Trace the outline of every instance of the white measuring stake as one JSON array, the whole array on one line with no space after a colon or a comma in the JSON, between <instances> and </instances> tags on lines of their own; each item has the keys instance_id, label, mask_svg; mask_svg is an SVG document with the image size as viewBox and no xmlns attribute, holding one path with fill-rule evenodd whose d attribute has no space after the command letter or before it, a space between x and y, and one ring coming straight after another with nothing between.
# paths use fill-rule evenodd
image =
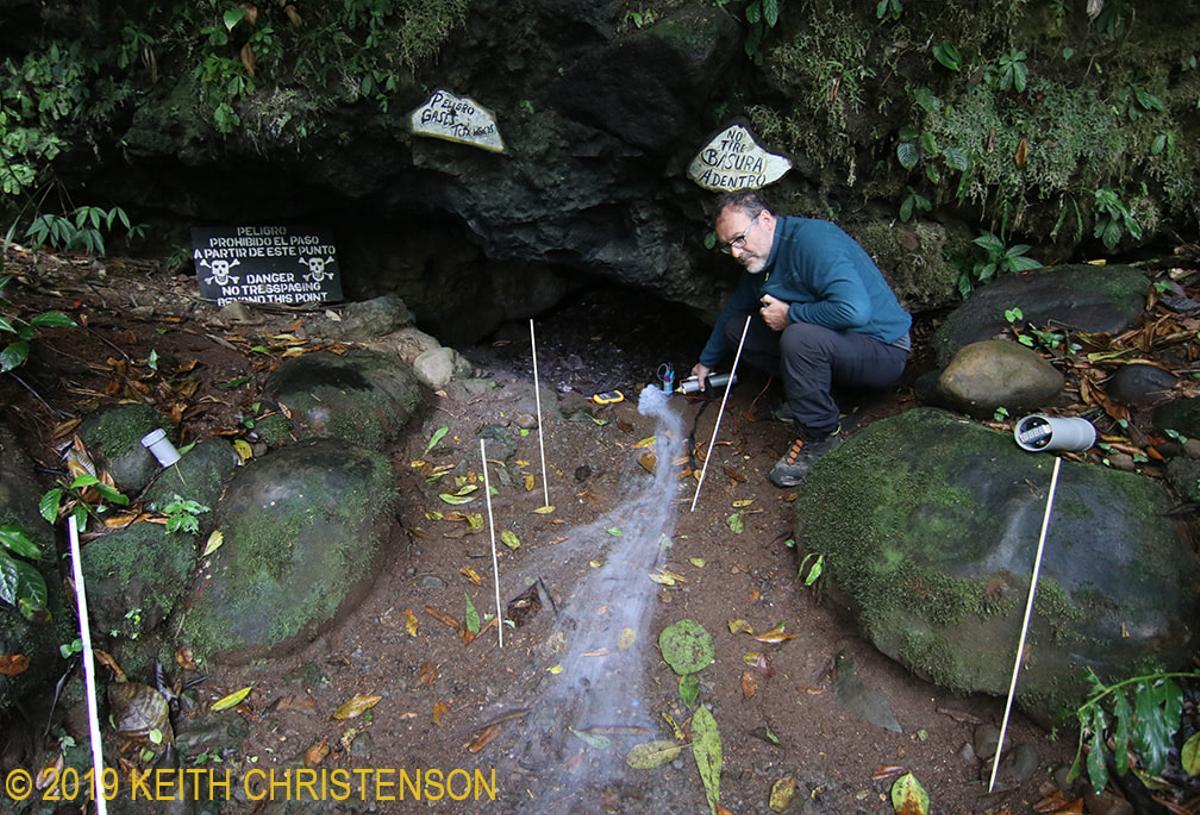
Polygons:
<instances>
[{"instance_id":1,"label":"white measuring stake","mask_svg":"<svg viewBox=\"0 0 1200 815\"><path fill-rule=\"evenodd\" d=\"M738 346L730 373L730 380L724 392L711 439L691 506L691 511L695 511L696 506L718 433L720 424L728 397L734 381L738 364L750 323L754 315L748 315Z\"/></svg>"},{"instance_id":2,"label":"white measuring stake","mask_svg":"<svg viewBox=\"0 0 1200 815\"><path fill-rule=\"evenodd\" d=\"M1015 659L1003 718L987 792L992 792L995 782L1013 702L1028 629L1030 621L1048 528L1062 459L1055 455L1055 463L1048 495L1032 573L1022 627Z\"/></svg>"},{"instance_id":3,"label":"white measuring stake","mask_svg":"<svg viewBox=\"0 0 1200 815\"><path fill-rule=\"evenodd\" d=\"M490 494L490 483L488 475L488 464L486 456L485 441L481 437L480 444L484 478L485 496L491 540L496 607L496 617L498 625L499 647L503 649L503 628L504 620L500 597L500 586L494 524Z\"/></svg>"},{"instance_id":4,"label":"white measuring stake","mask_svg":"<svg viewBox=\"0 0 1200 815\"><path fill-rule=\"evenodd\" d=\"M69 541L82 646L81 656L85 680L87 708L89 720L96 812L100 815L107 815L106 802L103 791L104 765L96 697L95 672L85 587L81 564L78 532L75 515L71 513L68 519Z\"/></svg>"},{"instance_id":5,"label":"white measuring stake","mask_svg":"<svg viewBox=\"0 0 1200 815\"><path fill-rule=\"evenodd\" d=\"M542 414L541 413L539 380L538 375L536 347L534 328L534 321L531 317L530 322L531 346L537 415L539 446L545 506L550 505L548 493L548 479L545 461Z\"/></svg>"}]
</instances>

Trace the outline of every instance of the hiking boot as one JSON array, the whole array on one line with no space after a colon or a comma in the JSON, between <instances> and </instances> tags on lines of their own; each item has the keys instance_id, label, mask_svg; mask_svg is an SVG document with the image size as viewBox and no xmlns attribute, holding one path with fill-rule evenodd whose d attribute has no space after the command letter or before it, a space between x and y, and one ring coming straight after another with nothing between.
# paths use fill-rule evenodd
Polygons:
<instances>
[{"instance_id":1,"label":"hiking boot","mask_svg":"<svg viewBox=\"0 0 1200 815\"><path fill-rule=\"evenodd\" d=\"M797 486L802 482L815 462L840 444L844 440L840 427L826 437L813 441L804 436L796 437L787 453L778 461L769 474L769 480L777 487L785 488Z\"/></svg>"},{"instance_id":2,"label":"hiking boot","mask_svg":"<svg viewBox=\"0 0 1200 815\"><path fill-rule=\"evenodd\" d=\"M788 403L784 401L778 404L770 413L770 418L775 421L786 423L790 423L794 421L794 417L790 410Z\"/></svg>"}]
</instances>

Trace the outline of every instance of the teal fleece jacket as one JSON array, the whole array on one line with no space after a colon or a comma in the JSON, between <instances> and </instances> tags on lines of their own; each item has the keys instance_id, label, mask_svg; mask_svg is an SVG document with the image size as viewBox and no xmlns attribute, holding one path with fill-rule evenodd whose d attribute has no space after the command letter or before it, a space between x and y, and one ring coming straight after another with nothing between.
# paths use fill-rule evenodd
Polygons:
<instances>
[{"instance_id":1,"label":"teal fleece jacket","mask_svg":"<svg viewBox=\"0 0 1200 815\"><path fill-rule=\"evenodd\" d=\"M735 291L718 317L709 339L700 356L700 363L710 368L718 364L732 351L725 334L725 323L736 314L757 313L761 296L767 293L789 304L788 323L803 322L823 326L836 331L851 331L868 335L884 343L907 348L911 317L902 307L873 260L857 242L837 225L824 220L778 215L772 248L763 272L756 274L744 272Z\"/></svg>"}]
</instances>

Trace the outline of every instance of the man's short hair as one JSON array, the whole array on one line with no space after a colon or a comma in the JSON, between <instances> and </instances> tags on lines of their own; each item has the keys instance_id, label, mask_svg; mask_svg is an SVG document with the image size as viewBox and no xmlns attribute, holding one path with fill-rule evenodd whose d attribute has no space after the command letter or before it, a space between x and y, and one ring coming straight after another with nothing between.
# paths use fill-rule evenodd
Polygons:
<instances>
[{"instance_id":1,"label":"man's short hair","mask_svg":"<svg viewBox=\"0 0 1200 815\"><path fill-rule=\"evenodd\" d=\"M764 195L761 191L752 189L743 189L722 194L717 201L714 217L714 224L724 210L729 208L738 209L751 218L756 218L764 211L769 210L769 206Z\"/></svg>"}]
</instances>

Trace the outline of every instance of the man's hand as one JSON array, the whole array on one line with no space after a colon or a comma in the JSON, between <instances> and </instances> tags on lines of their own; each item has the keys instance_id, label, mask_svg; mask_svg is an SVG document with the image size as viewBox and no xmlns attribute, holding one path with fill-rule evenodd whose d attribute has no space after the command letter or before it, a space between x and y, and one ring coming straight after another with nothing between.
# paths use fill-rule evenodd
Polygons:
<instances>
[{"instance_id":1,"label":"man's hand","mask_svg":"<svg viewBox=\"0 0 1200 815\"><path fill-rule=\"evenodd\" d=\"M789 304L768 294L763 294L760 300L761 305L760 314L767 326L774 331L782 331L788 324L788 312Z\"/></svg>"},{"instance_id":2,"label":"man's hand","mask_svg":"<svg viewBox=\"0 0 1200 815\"><path fill-rule=\"evenodd\" d=\"M710 374L710 369L706 366L698 362L691 371L691 375L697 378L700 386L701 390L705 389L707 376Z\"/></svg>"}]
</instances>

